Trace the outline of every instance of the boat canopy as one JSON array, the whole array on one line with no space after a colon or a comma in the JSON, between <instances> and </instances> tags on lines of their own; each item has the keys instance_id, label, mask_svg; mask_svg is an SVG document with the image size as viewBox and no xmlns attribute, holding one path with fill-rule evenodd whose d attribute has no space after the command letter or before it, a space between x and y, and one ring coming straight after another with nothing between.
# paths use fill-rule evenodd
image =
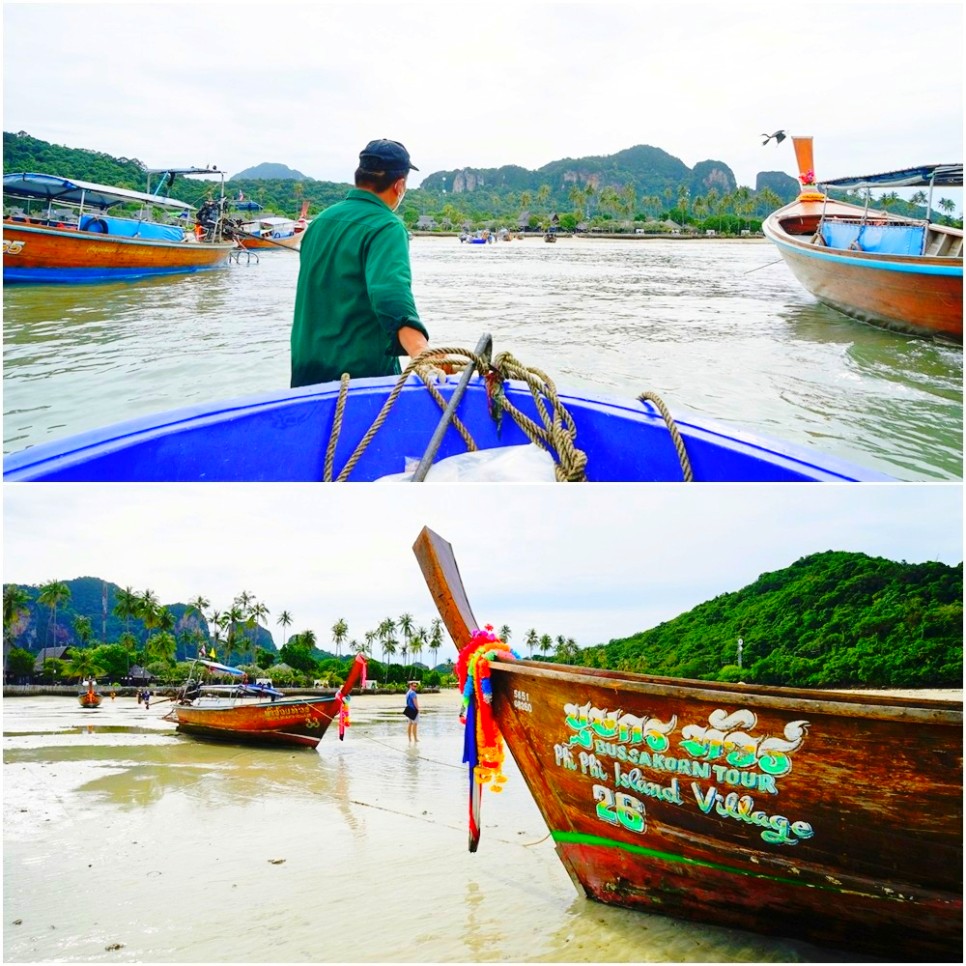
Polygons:
<instances>
[{"instance_id":1,"label":"boat canopy","mask_svg":"<svg viewBox=\"0 0 966 966\"><path fill-rule=\"evenodd\" d=\"M196 663L201 664L210 669L222 673L227 673L239 676L243 676L246 672L236 668L205 659L197 658Z\"/></svg>"},{"instance_id":2,"label":"boat canopy","mask_svg":"<svg viewBox=\"0 0 966 966\"><path fill-rule=\"evenodd\" d=\"M44 200L51 203L55 202L70 203L107 208L126 202L146 203L181 210L193 210L193 206L185 202L153 194L38 173L16 173L3 176L3 192L13 197Z\"/></svg>"},{"instance_id":3,"label":"boat canopy","mask_svg":"<svg viewBox=\"0 0 966 966\"><path fill-rule=\"evenodd\" d=\"M820 183L827 187L846 188L929 187L963 187L963 165L959 164L928 165L871 175L824 180Z\"/></svg>"}]
</instances>

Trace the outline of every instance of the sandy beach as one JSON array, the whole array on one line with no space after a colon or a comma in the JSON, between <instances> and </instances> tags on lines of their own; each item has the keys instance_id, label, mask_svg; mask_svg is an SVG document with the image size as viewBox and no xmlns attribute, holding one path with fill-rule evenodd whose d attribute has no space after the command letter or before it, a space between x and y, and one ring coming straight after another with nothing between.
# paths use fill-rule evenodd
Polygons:
<instances>
[{"instance_id":1,"label":"sandy beach","mask_svg":"<svg viewBox=\"0 0 966 966\"><path fill-rule=\"evenodd\" d=\"M738 931L717 929L601 906L580 896L558 860L541 818L511 760L505 792L484 796L481 849L467 852L466 793L458 694L423 695L419 744L407 744L401 696L356 696L352 702L352 724L344 742L331 730L316 750L257 749L195 741L175 733L158 702L147 712L132 698L108 700L96 711L84 711L73 698L17 698L4 700L4 962L15 962L838 962L842 953Z\"/></svg>"}]
</instances>

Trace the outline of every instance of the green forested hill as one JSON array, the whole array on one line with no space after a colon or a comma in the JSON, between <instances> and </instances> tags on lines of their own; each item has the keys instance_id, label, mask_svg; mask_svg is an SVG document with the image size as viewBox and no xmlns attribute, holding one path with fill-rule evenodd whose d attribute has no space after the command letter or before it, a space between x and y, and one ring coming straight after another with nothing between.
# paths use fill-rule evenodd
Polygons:
<instances>
[{"instance_id":1,"label":"green forested hill","mask_svg":"<svg viewBox=\"0 0 966 966\"><path fill-rule=\"evenodd\" d=\"M511 165L496 169L465 169L430 173L407 196L401 215L412 225L423 215L455 224L497 218L512 226L523 209L544 220L552 213L572 214L575 219L654 218L676 214L678 219L742 214L746 219L759 209L761 214L794 197L798 182L786 175L772 181L767 193L756 198L749 188L738 189L731 169L721 161L704 161L692 168L658 148L639 145L611 155L554 161L536 170ZM146 167L160 167L157 159L148 164L136 159L116 159L99 152L50 144L22 132L4 132L4 172L33 171L147 191ZM241 191L246 201L255 201L278 214L295 216L307 200L311 216L344 197L355 166L348 159L345 183L316 181L280 164L260 164L226 180L226 193L235 198ZM197 206L211 189L211 181L180 178L170 194Z\"/></svg>"},{"instance_id":2,"label":"green forested hill","mask_svg":"<svg viewBox=\"0 0 966 966\"><path fill-rule=\"evenodd\" d=\"M963 678L963 563L954 567L935 562L912 564L854 553L831 551L805 557L783 570L761 575L754 583L737 592L721 595L656 628L580 652L582 664L671 676L805 687L961 687ZM742 668L737 667L737 641L743 640Z\"/></svg>"},{"instance_id":3,"label":"green forested hill","mask_svg":"<svg viewBox=\"0 0 966 966\"><path fill-rule=\"evenodd\" d=\"M76 645L83 643L75 622L79 616L89 621L92 642L115 643L126 630L132 634L139 647L143 646L150 633L144 622L135 616L125 620L115 613L121 587L111 582L88 576L63 581L69 592L68 598L57 608L55 621L51 608L38 602L41 591L40 586L18 585L26 593L27 601L5 636L13 646L36 652L45 647ZM194 632L199 630L206 640L211 635L208 622L182 602L166 604L162 603L175 619L173 631L177 644L177 657L182 660L196 651ZM277 650L271 632L262 626L248 632L259 647L272 652Z\"/></svg>"}]
</instances>

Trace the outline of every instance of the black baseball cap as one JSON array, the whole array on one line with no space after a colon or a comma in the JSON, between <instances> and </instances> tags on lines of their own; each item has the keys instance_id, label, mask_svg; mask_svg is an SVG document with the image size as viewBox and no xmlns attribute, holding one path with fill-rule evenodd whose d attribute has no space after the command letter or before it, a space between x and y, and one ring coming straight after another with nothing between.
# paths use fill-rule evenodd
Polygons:
<instances>
[{"instance_id":1,"label":"black baseball cap","mask_svg":"<svg viewBox=\"0 0 966 966\"><path fill-rule=\"evenodd\" d=\"M419 170L415 165L411 164L410 156L406 148L400 142L386 139L378 139L369 142L361 152L359 156L361 169L372 172L380 171L398 171Z\"/></svg>"}]
</instances>

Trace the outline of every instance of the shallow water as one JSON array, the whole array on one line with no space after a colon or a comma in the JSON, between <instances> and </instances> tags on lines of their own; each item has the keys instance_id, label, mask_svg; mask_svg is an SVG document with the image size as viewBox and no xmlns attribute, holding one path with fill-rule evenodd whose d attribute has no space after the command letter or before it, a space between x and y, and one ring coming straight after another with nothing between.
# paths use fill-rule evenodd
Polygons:
<instances>
[{"instance_id":1,"label":"shallow water","mask_svg":"<svg viewBox=\"0 0 966 966\"><path fill-rule=\"evenodd\" d=\"M157 701L147 712L131 698L120 698L87 712L68 697L8 698L4 701L4 836L3 945L5 962L827 962L864 960L799 943L635 913L593 903L578 894L555 854L544 824L511 759L506 762L507 788L501 795L484 793L482 840L477 854L467 852L465 773L456 692L422 696L418 746L407 744L402 697L357 696L352 699L352 724L343 743L331 730L316 750L258 749L198 741L176 734Z\"/></svg>"},{"instance_id":2,"label":"shallow water","mask_svg":"<svg viewBox=\"0 0 966 966\"><path fill-rule=\"evenodd\" d=\"M962 347L906 337L854 322L819 304L802 289L766 241L678 240L614 241L566 238L551 246L535 239L490 245L461 245L455 238L416 238L411 242L416 300L435 344L473 349L484 331L493 334L495 352L509 351L523 364L544 369L561 388L587 388L626 400L654 390L673 408L818 449L906 480L963 479ZM5 286L4 291L4 451L191 403L239 396L289 385L289 339L298 257L287 251L263 254L259 260L196 276L100 286Z\"/></svg>"}]
</instances>

